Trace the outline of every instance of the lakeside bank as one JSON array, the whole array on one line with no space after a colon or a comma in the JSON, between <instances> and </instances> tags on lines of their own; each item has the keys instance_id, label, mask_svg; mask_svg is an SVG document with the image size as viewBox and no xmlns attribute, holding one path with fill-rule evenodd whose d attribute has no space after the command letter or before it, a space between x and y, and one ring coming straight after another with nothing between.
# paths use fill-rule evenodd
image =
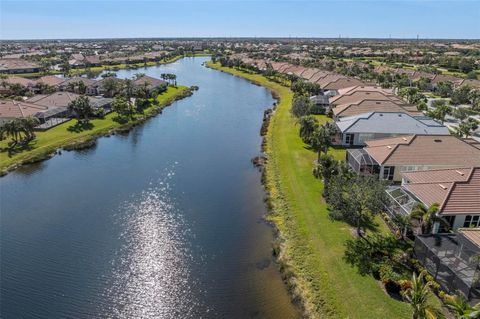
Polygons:
<instances>
[{"instance_id":1,"label":"lakeside bank","mask_svg":"<svg viewBox=\"0 0 480 319\"><path fill-rule=\"evenodd\" d=\"M44 132L36 132L36 138L27 145L25 150L10 154L8 150L7 140L0 141L0 175L4 175L9 171L13 170L23 165L45 160L51 158L59 149L70 150L84 148L94 145L97 138L123 131L127 131L133 127L142 123L161 112L165 107L180 99L190 96L192 92L190 88L183 86L179 86L175 87L169 86L166 92L158 95L157 100L145 109L143 113L136 116L124 124L114 120L118 115L114 111L108 114L103 118L96 118L90 120L92 128L79 131L71 130L76 120L72 119Z\"/></svg>"},{"instance_id":2,"label":"lakeside bank","mask_svg":"<svg viewBox=\"0 0 480 319\"><path fill-rule=\"evenodd\" d=\"M201 53L197 53L188 55L179 55L159 61L152 61L137 63L126 64L126 63L107 65L94 66L87 68L73 68L69 71L71 76L77 76L86 74L90 72L95 73L100 73L104 71L109 71L114 72L119 70L132 69L139 69L147 67L156 66L173 63L183 58L188 57L195 57L210 56L210 53L205 52ZM42 72L28 73L24 73L12 74L15 76L27 78L35 78L47 75L60 75L64 72L57 70L59 71Z\"/></svg>"},{"instance_id":3,"label":"lakeside bank","mask_svg":"<svg viewBox=\"0 0 480 319\"><path fill-rule=\"evenodd\" d=\"M313 318L410 318L409 304L390 298L382 289L380 283L371 277L358 274L357 270L346 263L343 259L345 241L351 237L351 228L346 223L329 220L327 206L321 197L323 186L322 182L315 178L312 173L313 163L316 157L315 153L307 149L298 134L298 127L294 119L290 114L290 110L293 94L289 88L274 82L261 75L225 67L209 62L207 66L248 80L269 89L279 101L276 111L271 119L266 139L266 151L268 158L266 169L265 188L269 195L271 214L268 218L275 226L279 232L279 247L278 258L282 274L294 299L299 300L307 316ZM328 152L339 159L344 159L344 151L332 149ZM325 122L329 120L326 116L318 116L319 121ZM385 227L380 227L382 231L387 231Z\"/></svg>"},{"instance_id":4,"label":"lakeside bank","mask_svg":"<svg viewBox=\"0 0 480 319\"><path fill-rule=\"evenodd\" d=\"M201 66L209 58L187 58L168 66L144 70L147 75L158 78L161 73L174 73L183 85L201 87L191 97L183 99L164 109L161 114L134 128L127 134L117 134L99 139L95 147L80 151L66 152L47 161L19 169L0 179L2 192L1 269L10 276L2 276L1 285L6 297L2 301L2 314L11 318L24 317L42 319L65 317L84 319L109 317L134 318L144 315L153 318L236 318L292 319L301 317L292 304L271 252L273 237L272 227L261 219L266 213L261 174L250 162L252 157L259 154L262 138L258 135L264 110L275 102L268 90L244 80ZM133 71L118 73L119 78L131 77Z\"/></svg>"}]
</instances>

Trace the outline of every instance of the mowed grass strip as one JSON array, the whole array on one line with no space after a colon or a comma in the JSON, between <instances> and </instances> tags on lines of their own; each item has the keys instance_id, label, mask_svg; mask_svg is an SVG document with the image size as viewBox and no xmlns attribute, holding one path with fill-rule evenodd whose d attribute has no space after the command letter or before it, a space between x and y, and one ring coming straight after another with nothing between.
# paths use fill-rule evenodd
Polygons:
<instances>
[{"instance_id":1,"label":"mowed grass strip","mask_svg":"<svg viewBox=\"0 0 480 319\"><path fill-rule=\"evenodd\" d=\"M10 167L23 163L33 161L38 158L39 159L59 148L70 145L85 142L102 135L107 134L110 130L131 124L132 123L121 124L113 120L118 115L114 112L106 115L104 119L91 119L92 128L78 132L72 131L68 129L75 124L77 120L71 120L44 132L36 132L37 138L29 144L29 149L13 154L9 154L7 150L7 144L10 140L10 138L0 142L0 171L4 171ZM169 86L166 92L158 96L158 106L154 105L144 110L143 117L150 117L158 110L169 104L188 93L189 89L183 86L174 87Z\"/></svg>"},{"instance_id":2,"label":"mowed grass strip","mask_svg":"<svg viewBox=\"0 0 480 319\"><path fill-rule=\"evenodd\" d=\"M351 227L343 222L336 222L329 219L327 208L321 197L323 184L311 174L316 156L301 140L298 133L299 128L289 111L293 95L290 89L259 75L223 67L218 64L209 63L210 67L248 79L273 91L280 101L271 122L268 134L267 150L269 161L267 167L267 186L273 203L273 214L270 218L279 229L283 242L280 260L287 264L285 272L294 274L293 279L289 279L294 294L300 295L303 299L306 314L313 318L410 318L410 312L408 304L391 298L384 292L379 282L369 276L360 276L356 269L345 263L343 259L345 240L352 238ZM344 159L345 151L331 148L330 152L338 159ZM319 121L325 122L329 119L324 116L318 116Z\"/></svg>"}]
</instances>

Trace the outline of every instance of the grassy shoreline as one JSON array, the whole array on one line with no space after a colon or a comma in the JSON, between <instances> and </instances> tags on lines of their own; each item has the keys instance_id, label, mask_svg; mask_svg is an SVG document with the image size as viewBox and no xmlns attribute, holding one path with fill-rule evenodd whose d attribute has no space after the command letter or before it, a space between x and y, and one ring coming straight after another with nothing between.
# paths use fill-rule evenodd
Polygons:
<instances>
[{"instance_id":1,"label":"grassy shoreline","mask_svg":"<svg viewBox=\"0 0 480 319\"><path fill-rule=\"evenodd\" d=\"M322 183L313 177L312 171L315 154L307 148L298 135L298 127L289 112L293 95L290 89L277 83L270 81L261 75L223 67L217 64L209 63L209 67L241 77L263 86L273 92L274 96L280 100L276 111L271 120L267 137L266 150L268 157L265 186L270 197L269 202L272 212L269 218L279 231L280 240L279 259L282 275L287 283L294 299L299 301L306 315L311 318L407 318L411 317L409 306L388 296L377 281L371 277L359 275L355 269L343 261L344 242L352 236L350 227L344 223L331 221L328 217L326 203L321 199ZM330 150L335 157L342 158L345 152L341 150ZM327 122L326 116L319 119Z\"/></svg>"},{"instance_id":2,"label":"grassy shoreline","mask_svg":"<svg viewBox=\"0 0 480 319\"><path fill-rule=\"evenodd\" d=\"M28 145L32 148L9 156L5 149L7 146L7 141L0 141L0 176L23 165L48 159L52 157L58 149L64 149L68 150L88 147L95 144L97 138L103 136L111 134L117 131L127 131L133 127L142 123L159 113L167 106L171 104L175 101L191 95L192 93L189 87L179 86L177 87L168 87L167 91L157 97L157 104L145 109L143 114L137 116L133 119L126 123L120 123L113 120L118 115L114 112L106 115L104 119L93 119L90 121L93 127L89 129L78 132L69 130L74 124L76 120L71 120L44 132L36 132L37 138Z\"/></svg>"},{"instance_id":3,"label":"grassy shoreline","mask_svg":"<svg viewBox=\"0 0 480 319\"><path fill-rule=\"evenodd\" d=\"M185 57L194 57L209 56L209 53L196 53L192 55L178 55L173 57L166 60L155 62L150 61L145 63L121 64L108 65L104 65L87 68L81 68L71 69L71 75L76 76L88 73L89 72L95 72L110 71L114 72L118 70L127 69L139 69L152 66L168 64L173 63ZM43 76L48 75L58 75L63 73L60 71L52 71L47 74L41 72L31 73L5 74L8 75L29 78L34 78Z\"/></svg>"}]
</instances>

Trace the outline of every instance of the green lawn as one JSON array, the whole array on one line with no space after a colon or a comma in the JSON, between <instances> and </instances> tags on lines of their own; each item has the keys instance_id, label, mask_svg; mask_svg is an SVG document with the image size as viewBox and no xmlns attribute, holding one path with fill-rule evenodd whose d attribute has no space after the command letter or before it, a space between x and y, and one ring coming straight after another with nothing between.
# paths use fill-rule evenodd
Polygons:
<instances>
[{"instance_id":1,"label":"green lawn","mask_svg":"<svg viewBox=\"0 0 480 319\"><path fill-rule=\"evenodd\" d=\"M100 72L109 70L115 72L116 69L140 69L144 67L166 64L172 63L184 57L184 55L178 55L171 58L157 62L152 62L129 64L101 65L103 66L90 67L89 69L81 68L71 69L71 75L79 75L87 73L88 71L95 72ZM30 78L40 77L46 74L40 72L35 73L29 73L13 74L16 76ZM204 52L205 53L199 52L192 55L186 55L187 57L196 56L207 56L211 54ZM51 71L47 74L62 74L62 71Z\"/></svg>"},{"instance_id":2,"label":"green lawn","mask_svg":"<svg viewBox=\"0 0 480 319\"><path fill-rule=\"evenodd\" d=\"M9 154L7 150L7 144L9 140L0 141L0 171L4 171L11 167L19 164L33 161L36 159L40 159L46 155L61 147L88 141L95 137L103 135L107 133L112 129L121 127L123 125L113 120L118 115L112 112L103 119L95 119L91 120L92 128L78 132L74 132L69 130L76 122L76 120L71 120L44 132L36 132L37 138L28 145L29 149L13 154ZM154 115L156 110L169 104L178 98L186 95L190 90L186 87L181 86L177 87L168 87L167 91L158 96L158 106L152 106L144 111L143 117L148 117ZM125 123L128 125L133 123Z\"/></svg>"},{"instance_id":3,"label":"green lawn","mask_svg":"<svg viewBox=\"0 0 480 319\"><path fill-rule=\"evenodd\" d=\"M405 303L390 298L382 289L380 284L370 276L360 276L356 270L342 260L345 241L352 237L351 228L345 223L331 221L327 214L327 206L321 198L323 184L312 176L312 169L316 155L306 147L299 137L298 126L289 111L293 95L290 89L267 79L261 75L242 72L209 63L211 67L246 78L271 90L281 99L277 110L272 119L268 136L267 150L269 161L267 167L267 185L272 201L274 213L271 218L280 231L283 242L280 260L288 265L285 273L294 273L294 278L289 280L294 292L303 296L306 311L312 318L410 318L409 306ZM337 158L344 158L344 150L331 150ZM318 116L326 122L326 117Z\"/></svg>"}]
</instances>

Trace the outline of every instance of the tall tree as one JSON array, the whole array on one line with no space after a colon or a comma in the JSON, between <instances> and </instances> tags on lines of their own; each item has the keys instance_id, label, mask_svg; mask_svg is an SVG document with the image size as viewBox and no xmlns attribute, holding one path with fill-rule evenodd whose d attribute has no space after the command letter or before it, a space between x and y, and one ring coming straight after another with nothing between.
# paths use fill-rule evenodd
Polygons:
<instances>
[{"instance_id":1,"label":"tall tree","mask_svg":"<svg viewBox=\"0 0 480 319\"><path fill-rule=\"evenodd\" d=\"M318 121L314 116L310 115L306 116L304 116L300 118L299 122L300 126L300 136L305 143L307 144L311 144L314 132L316 131L319 125Z\"/></svg>"},{"instance_id":2,"label":"tall tree","mask_svg":"<svg viewBox=\"0 0 480 319\"><path fill-rule=\"evenodd\" d=\"M329 203L332 208L330 215L333 219L341 219L353 225L357 228L357 233L362 236L367 226L371 225L374 216L380 213L384 208L384 204L387 200L387 196L385 192L386 185L384 181L380 181L377 177L370 175L367 176L357 175L353 177L348 177L340 174L331 178L329 193Z\"/></svg>"},{"instance_id":3,"label":"tall tree","mask_svg":"<svg viewBox=\"0 0 480 319\"><path fill-rule=\"evenodd\" d=\"M76 115L78 123L85 122L83 123L87 123L89 122L89 118L93 113L93 107L91 106L89 98L87 96L81 95L76 99L71 102L68 106L69 111L70 111Z\"/></svg>"}]
</instances>

